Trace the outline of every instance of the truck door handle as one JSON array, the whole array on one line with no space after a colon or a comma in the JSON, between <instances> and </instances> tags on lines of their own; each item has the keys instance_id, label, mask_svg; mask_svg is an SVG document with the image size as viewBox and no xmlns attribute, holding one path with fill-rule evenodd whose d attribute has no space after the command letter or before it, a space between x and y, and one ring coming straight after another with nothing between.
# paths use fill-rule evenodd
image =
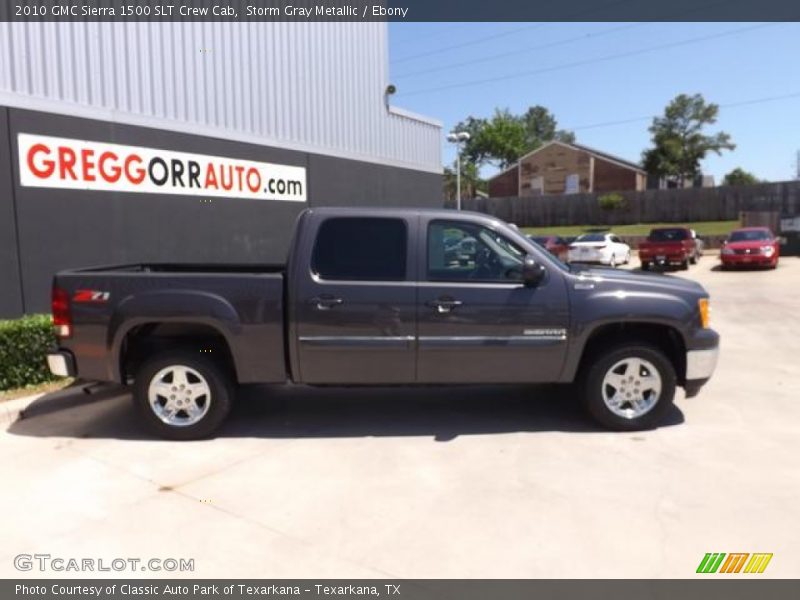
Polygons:
<instances>
[{"instance_id":1,"label":"truck door handle","mask_svg":"<svg viewBox=\"0 0 800 600\"><path fill-rule=\"evenodd\" d=\"M460 300L450 299L441 298L427 302L427 306L435 308L438 313L443 314L451 312L455 308L463 304Z\"/></svg>"},{"instance_id":2,"label":"truck door handle","mask_svg":"<svg viewBox=\"0 0 800 600\"><path fill-rule=\"evenodd\" d=\"M343 298L325 294L311 299L310 303L314 304L318 310L329 310L334 307L343 303Z\"/></svg>"}]
</instances>

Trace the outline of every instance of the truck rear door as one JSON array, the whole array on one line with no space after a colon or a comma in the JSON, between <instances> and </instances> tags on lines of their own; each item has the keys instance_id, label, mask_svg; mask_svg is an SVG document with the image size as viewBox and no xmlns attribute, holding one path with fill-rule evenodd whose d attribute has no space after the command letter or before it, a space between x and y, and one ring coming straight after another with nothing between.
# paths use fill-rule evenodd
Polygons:
<instances>
[{"instance_id":1,"label":"truck rear door","mask_svg":"<svg viewBox=\"0 0 800 600\"><path fill-rule=\"evenodd\" d=\"M299 261L301 271L293 274L297 283L293 300L298 379L308 384L386 384L413 383L415 379L416 285L411 276L416 258L416 245L410 239L416 235L414 224L418 215L352 216L333 215L308 223L317 230L306 232L314 240L309 261Z\"/></svg>"}]
</instances>

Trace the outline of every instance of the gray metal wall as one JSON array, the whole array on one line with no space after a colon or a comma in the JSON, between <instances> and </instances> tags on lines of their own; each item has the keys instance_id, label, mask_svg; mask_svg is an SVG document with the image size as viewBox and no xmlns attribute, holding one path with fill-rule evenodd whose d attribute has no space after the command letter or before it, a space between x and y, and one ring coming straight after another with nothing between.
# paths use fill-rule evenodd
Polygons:
<instances>
[{"instance_id":1,"label":"gray metal wall","mask_svg":"<svg viewBox=\"0 0 800 600\"><path fill-rule=\"evenodd\" d=\"M297 214L306 206L338 205L441 206L441 178L439 174L227 140L10 108L0 108L0 300L0 318L49 310L49 292L52 274L59 269L121 262L146 262L273 263L284 262ZM26 187L20 187L16 144L19 132L92 140L192 152L200 151L213 155L306 167L308 203L219 198L210 203L196 196L91 191Z\"/></svg>"},{"instance_id":2,"label":"gray metal wall","mask_svg":"<svg viewBox=\"0 0 800 600\"><path fill-rule=\"evenodd\" d=\"M0 104L192 133L441 173L441 123L385 105L384 95L388 80L387 23L373 22L251 22L197 22L85 23L75 22L20 23L0 22Z\"/></svg>"}]
</instances>

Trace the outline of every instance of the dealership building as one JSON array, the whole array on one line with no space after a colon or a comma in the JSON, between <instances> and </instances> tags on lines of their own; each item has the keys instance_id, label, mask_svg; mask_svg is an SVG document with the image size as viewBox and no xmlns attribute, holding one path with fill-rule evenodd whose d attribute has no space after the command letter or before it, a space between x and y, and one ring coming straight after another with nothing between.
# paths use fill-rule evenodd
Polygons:
<instances>
[{"instance_id":1,"label":"dealership building","mask_svg":"<svg viewBox=\"0 0 800 600\"><path fill-rule=\"evenodd\" d=\"M283 263L298 213L306 207L338 205L441 206L441 123L391 105L386 23L360 22L254 23L3 23L0 31L0 319L49 310L50 278L58 269L115 263L154 262L227 263Z\"/></svg>"}]
</instances>

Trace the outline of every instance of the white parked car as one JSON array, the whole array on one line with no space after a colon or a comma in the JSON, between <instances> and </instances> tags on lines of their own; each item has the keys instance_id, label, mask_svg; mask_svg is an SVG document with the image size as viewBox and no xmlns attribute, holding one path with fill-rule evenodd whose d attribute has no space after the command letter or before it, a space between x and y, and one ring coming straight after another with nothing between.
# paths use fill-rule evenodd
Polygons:
<instances>
[{"instance_id":1,"label":"white parked car","mask_svg":"<svg viewBox=\"0 0 800 600\"><path fill-rule=\"evenodd\" d=\"M626 244L615 235L610 233L588 233L580 236L569 245L568 256L568 262L589 263L600 263L614 267L619 264L626 264L630 261L631 253L630 246Z\"/></svg>"}]
</instances>

